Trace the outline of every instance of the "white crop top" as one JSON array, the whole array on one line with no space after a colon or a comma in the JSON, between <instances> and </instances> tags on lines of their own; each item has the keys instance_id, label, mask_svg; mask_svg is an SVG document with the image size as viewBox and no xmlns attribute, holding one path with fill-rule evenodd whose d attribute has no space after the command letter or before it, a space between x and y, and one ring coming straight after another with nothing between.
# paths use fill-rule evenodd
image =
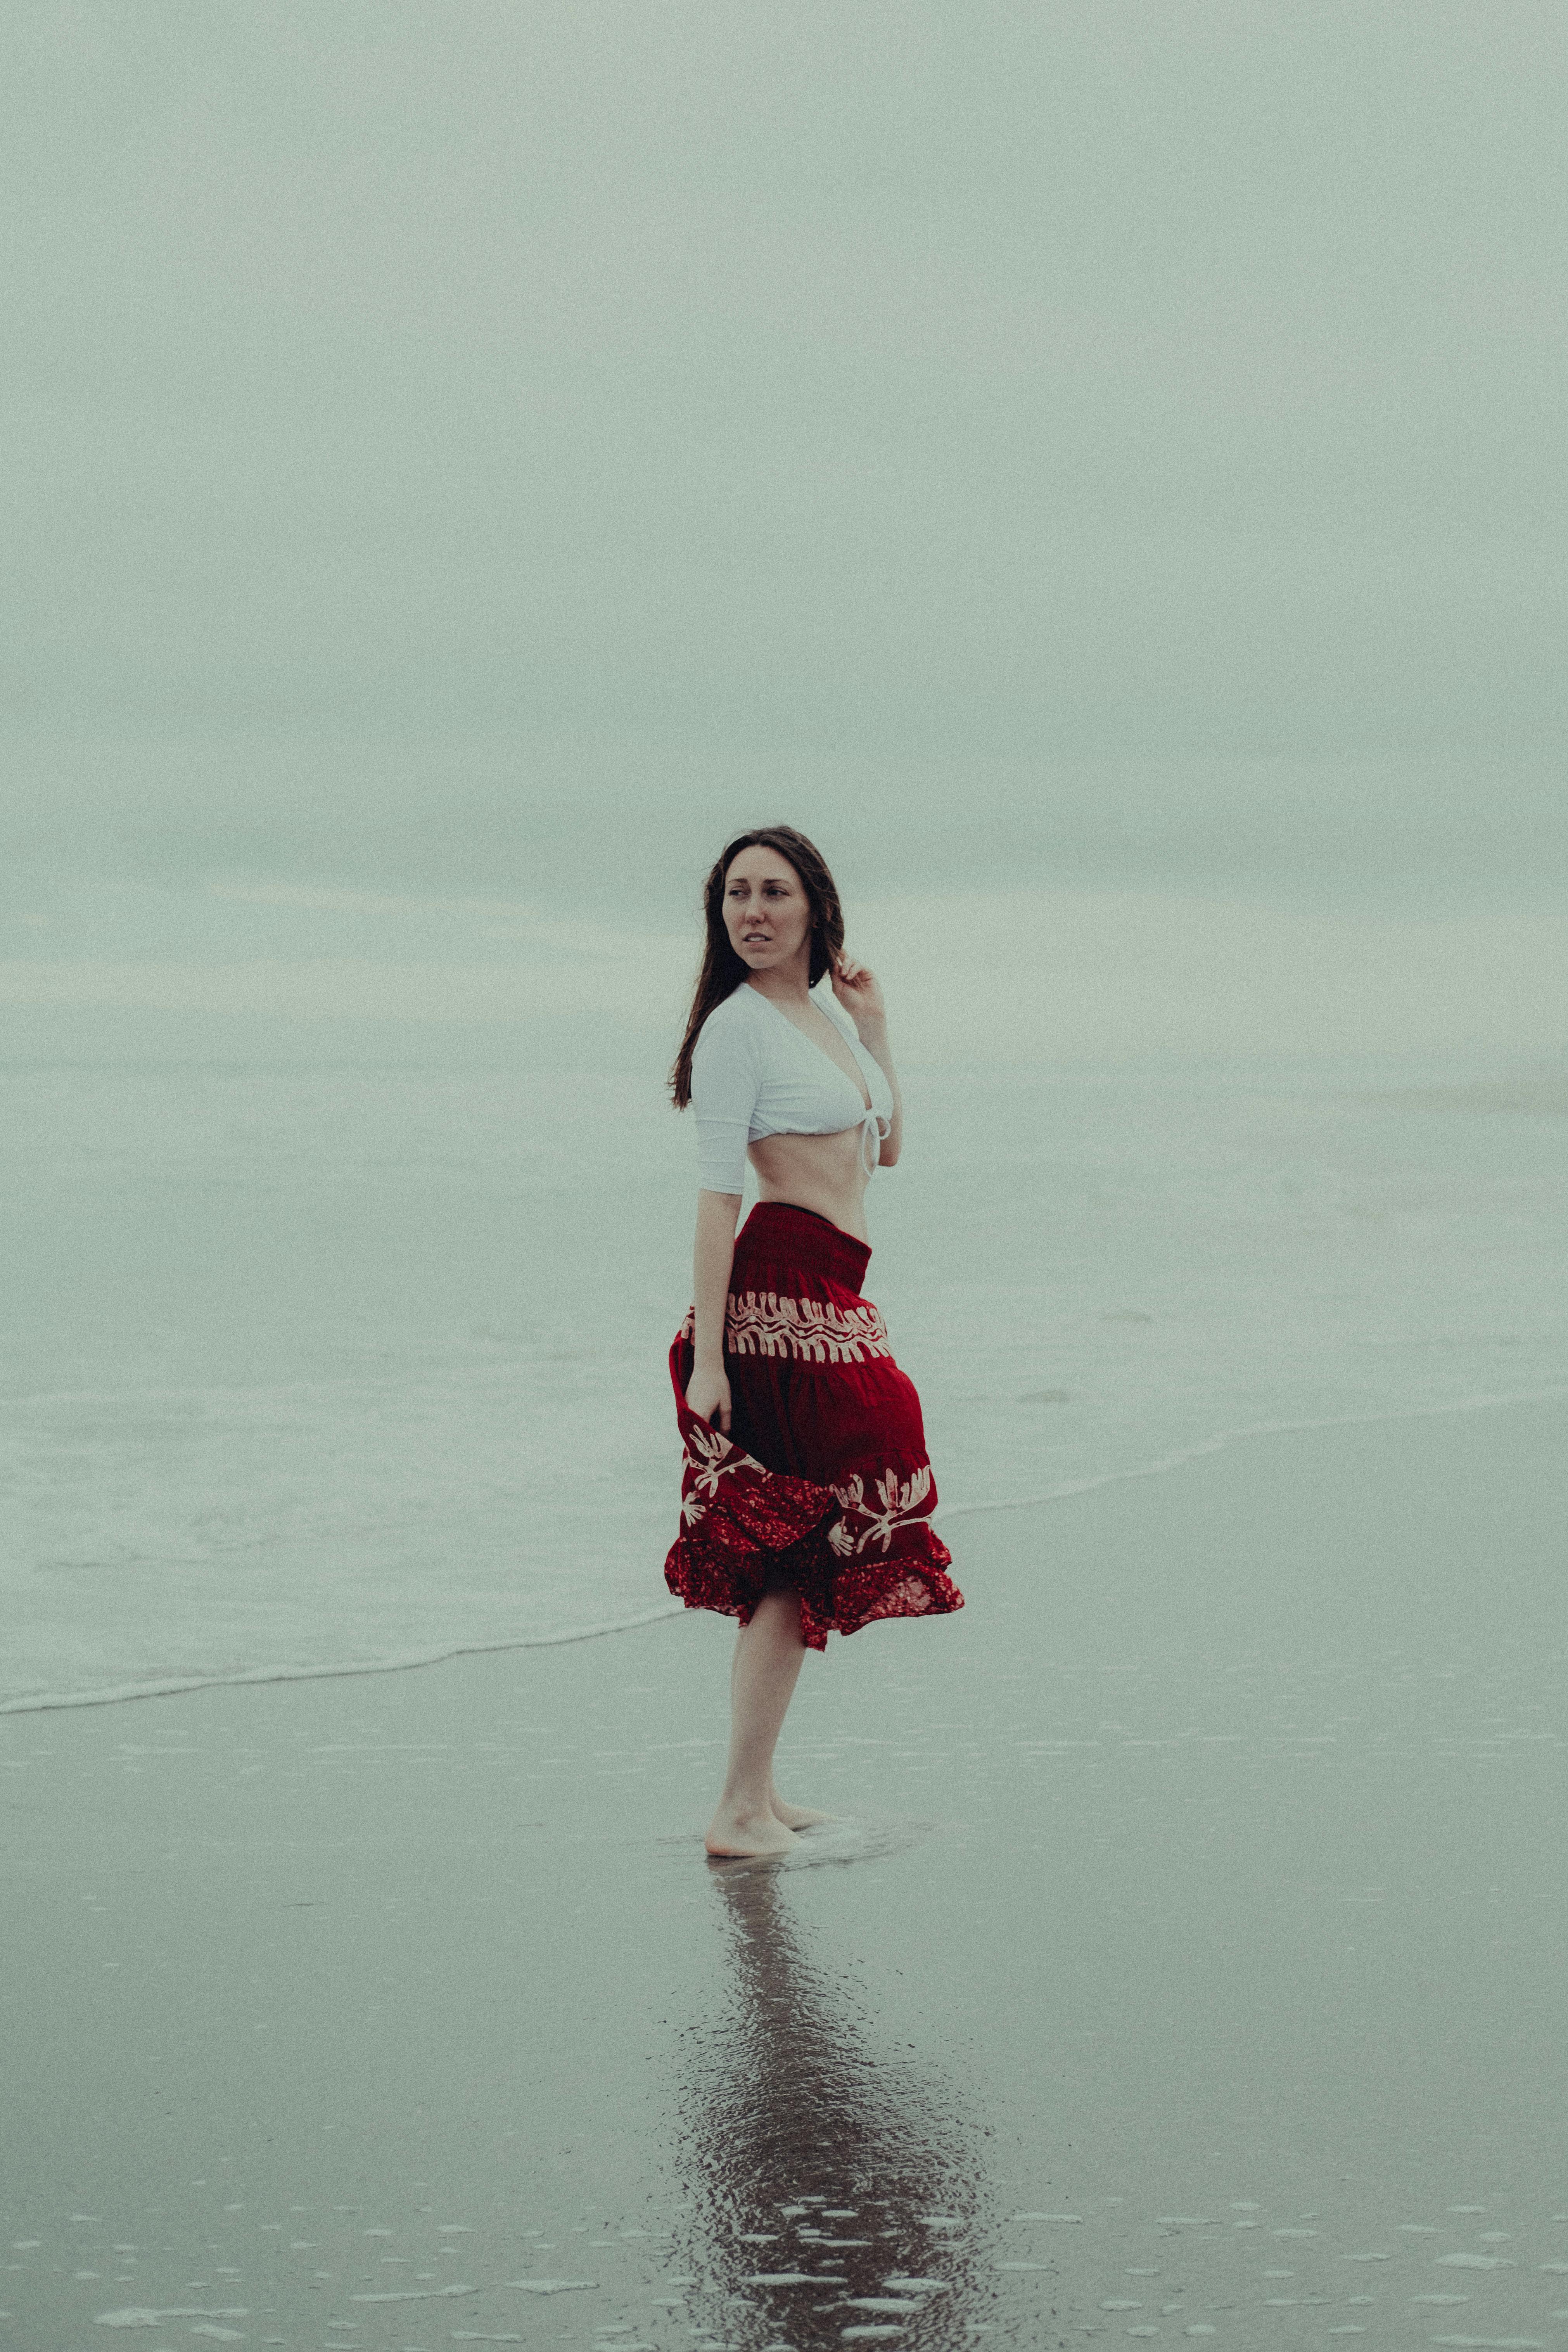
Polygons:
<instances>
[{"instance_id":1,"label":"white crop top","mask_svg":"<svg viewBox=\"0 0 1568 2352\"><path fill-rule=\"evenodd\" d=\"M691 1098L698 1126L700 1188L736 1195L742 1192L748 1142L776 1134L827 1134L860 1127L862 1162L868 1173L877 1167L880 1142L891 1129L892 1092L883 1070L859 1043L853 1027L828 991L812 1000L842 1030L865 1079L870 1108L847 1075L763 993L743 981L707 1017L699 1034L691 1063Z\"/></svg>"}]
</instances>

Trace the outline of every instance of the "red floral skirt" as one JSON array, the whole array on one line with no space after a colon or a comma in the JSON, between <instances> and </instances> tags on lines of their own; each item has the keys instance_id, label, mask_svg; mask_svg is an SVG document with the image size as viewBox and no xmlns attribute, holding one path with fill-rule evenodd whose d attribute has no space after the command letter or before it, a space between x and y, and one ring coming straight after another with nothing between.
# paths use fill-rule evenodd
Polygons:
<instances>
[{"instance_id":1,"label":"red floral skirt","mask_svg":"<svg viewBox=\"0 0 1568 2352\"><path fill-rule=\"evenodd\" d=\"M951 1612L963 1598L946 1572L952 1556L929 1522L937 1501L916 1389L894 1363L880 1313L859 1295L870 1249L819 1215L792 1205L766 1202L754 1206L737 1237L726 1315L725 1367L732 1396L731 1429L727 1436L690 1412L684 1400L694 1363L689 1314L668 1359L685 1455L680 1534L665 1561L667 1585L688 1604L749 1621L765 1590L795 1588L806 1644L821 1650L831 1629L847 1634L876 1619Z\"/></svg>"}]
</instances>

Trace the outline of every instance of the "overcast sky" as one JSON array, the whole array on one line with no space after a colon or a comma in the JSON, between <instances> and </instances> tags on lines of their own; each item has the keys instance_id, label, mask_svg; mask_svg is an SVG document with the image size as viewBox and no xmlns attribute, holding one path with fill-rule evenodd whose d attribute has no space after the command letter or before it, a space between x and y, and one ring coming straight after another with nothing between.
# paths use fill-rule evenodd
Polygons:
<instances>
[{"instance_id":1,"label":"overcast sky","mask_svg":"<svg viewBox=\"0 0 1568 2352\"><path fill-rule=\"evenodd\" d=\"M613 6L539 0L15 1L4 76L6 765L9 850L124 873L604 899L634 887L684 912L692 877L731 826L781 814L817 833L860 889L1080 885L1484 891L1560 878L1568 832L1563 790L1567 15L1552 3L978 0L643 0Z\"/></svg>"}]
</instances>

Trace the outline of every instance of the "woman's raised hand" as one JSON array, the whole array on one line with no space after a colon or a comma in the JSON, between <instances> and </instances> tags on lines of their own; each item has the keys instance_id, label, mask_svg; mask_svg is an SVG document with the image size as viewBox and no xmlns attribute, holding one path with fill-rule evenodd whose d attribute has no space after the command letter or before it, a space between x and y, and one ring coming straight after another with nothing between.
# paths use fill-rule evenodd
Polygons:
<instances>
[{"instance_id":1,"label":"woman's raised hand","mask_svg":"<svg viewBox=\"0 0 1568 2352\"><path fill-rule=\"evenodd\" d=\"M864 1037L867 1031L879 1029L886 1024L886 1008L879 984L871 970L841 952L830 974L835 996L855 1023L858 1034Z\"/></svg>"},{"instance_id":2,"label":"woman's raised hand","mask_svg":"<svg viewBox=\"0 0 1568 2352\"><path fill-rule=\"evenodd\" d=\"M730 1384L723 1370L705 1370L699 1366L693 1372L687 1388L685 1401L689 1411L724 1433L729 1433L731 1419L731 1401Z\"/></svg>"}]
</instances>

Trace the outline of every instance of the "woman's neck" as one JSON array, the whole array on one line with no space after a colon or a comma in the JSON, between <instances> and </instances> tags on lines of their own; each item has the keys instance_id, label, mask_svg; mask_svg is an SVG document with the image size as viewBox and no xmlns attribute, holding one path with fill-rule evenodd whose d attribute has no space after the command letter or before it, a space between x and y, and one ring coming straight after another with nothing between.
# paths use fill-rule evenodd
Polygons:
<instances>
[{"instance_id":1,"label":"woman's neck","mask_svg":"<svg viewBox=\"0 0 1568 2352\"><path fill-rule=\"evenodd\" d=\"M779 969L750 974L746 984L778 1004L792 1003L801 1007L809 1003L809 968Z\"/></svg>"}]
</instances>

